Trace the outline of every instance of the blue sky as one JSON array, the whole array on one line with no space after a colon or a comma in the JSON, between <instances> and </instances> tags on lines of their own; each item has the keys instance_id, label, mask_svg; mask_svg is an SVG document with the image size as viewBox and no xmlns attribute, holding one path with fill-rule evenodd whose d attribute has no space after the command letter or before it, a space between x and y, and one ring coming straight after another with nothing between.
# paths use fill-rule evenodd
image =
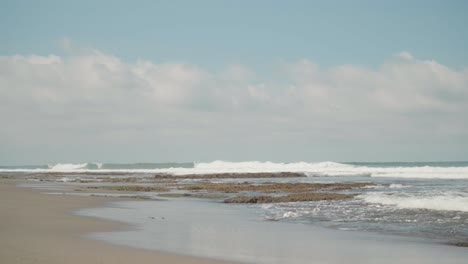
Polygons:
<instances>
[{"instance_id":1,"label":"blue sky","mask_svg":"<svg viewBox=\"0 0 468 264\"><path fill-rule=\"evenodd\" d=\"M466 160L468 156L468 38L468 1L155 1L0 1L0 119L8 125L0 128L0 165L37 164L60 162L143 162L232 160L315 161L389 161Z\"/></svg>"},{"instance_id":2,"label":"blue sky","mask_svg":"<svg viewBox=\"0 0 468 264\"><path fill-rule=\"evenodd\" d=\"M418 58L432 59L454 67L465 67L468 60L468 39L466 33L468 2L462 1L267 1L175 1L4 1L0 10L0 54L47 54L60 52L59 40L66 37L80 43L117 55L126 60L147 59L155 61L186 61L214 69L230 63L241 63L262 69L279 61L309 58L324 66L331 66L339 64L356 64L376 66L391 54L406 50Z\"/></svg>"}]
</instances>

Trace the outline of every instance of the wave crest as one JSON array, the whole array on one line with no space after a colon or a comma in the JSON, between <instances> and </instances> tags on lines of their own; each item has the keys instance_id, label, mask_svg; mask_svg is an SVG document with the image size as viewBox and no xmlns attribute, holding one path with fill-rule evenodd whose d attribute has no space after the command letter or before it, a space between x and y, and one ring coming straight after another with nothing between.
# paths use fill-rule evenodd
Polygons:
<instances>
[{"instance_id":1,"label":"wave crest","mask_svg":"<svg viewBox=\"0 0 468 264\"><path fill-rule=\"evenodd\" d=\"M72 171L83 172L89 171L96 172L107 172L150 173L191 174L226 173L292 172L303 173L307 176L313 177L334 176L387 177L400 178L429 178L452 179L468 179L468 163L461 163L457 166L451 166L429 163L418 166L403 164L396 165L392 163L387 165L382 163L366 165L362 164L353 164L339 163L330 161L320 162L304 162L282 163L267 161L264 162L258 161L234 162L217 160L212 162L192 163L132 163L128 164L106 163L99 163L57 164L46 167L39 166L33 169L27 166L22 168L0 167L0 172L10 171L55 172L74 172Z\"/></svg>"},{"instance_id":2,"label":"wave crest","mask_svg":"<svg viewBox=\"0 0 468 264\"><path fill-rule=\"evenodd\" d=\"M48 165L49 169L55 171L70 171L84 169L88 166L88 163L74 164L67 164L57 163L59 164L52 165Z\"/></svg>"},{"instance_id":3,"label":"wave crest","mask_svg":"<svg viewBox=\"0 0 468 264\"><path fill-rule=\"evenodd\" d=\"M430 196L406 196L408 197L393 195L395 194L381 193L369 193L358 196L363 200L368 203L380 204L385 205L394 206L401 209L424 209L446 211L459 211L468 212L468 197L455 194L438 195Z\"/></svg>"},{"instance_id":4,"label":"wave crest","mask_svg":"<svg viewBox=\"0 0 468 264\"><path fill-rule=\"evenodd\" d=\"M284 163L277 163L269 161L263 162L257 161L237 162L233 162L218 160L206 163L195 163L195 169L206 170L233 171L240 172L299 172L297 171L305 172L313 170L323 169L328 168L342 168L353 167L353 165L344 164L328 161L324 162L310 163L306 162Z\"/></svg>"}]
</instances>

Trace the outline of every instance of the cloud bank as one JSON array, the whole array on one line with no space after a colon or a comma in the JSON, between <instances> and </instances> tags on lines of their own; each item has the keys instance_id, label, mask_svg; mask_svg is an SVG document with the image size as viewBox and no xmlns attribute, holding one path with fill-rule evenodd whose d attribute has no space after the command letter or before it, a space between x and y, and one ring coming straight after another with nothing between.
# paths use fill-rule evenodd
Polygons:
<instances>
[{"instance_id":1,"label":"cloud bank","mask_svg":"<svg viewBox=\"0 0 468 264\"><path fill-rule=\"evenodd\" d=\"M419 60L406 51L394 55L375 69L354 65L340 65L329 68L322 68L311 60L306 59L281 65L274 78L260 79L252 69L242 65L231 65L220 71L213 72L187 62L161 63L144 60L128 63L115 56L95 49L64 56L17 55L0 57L0 117L4 126L0 132L1 158L7 162L33 162L40 152L44 153L44 159L54 161L77 159L88 161L95 159L117 161L140 161L226 159L325 160L399 159L456 159L468 154L464 147L468 142L468 69L454 69L431 60ZM423 146L407 155L405 146Z\"/></svg>"}]
</instances>

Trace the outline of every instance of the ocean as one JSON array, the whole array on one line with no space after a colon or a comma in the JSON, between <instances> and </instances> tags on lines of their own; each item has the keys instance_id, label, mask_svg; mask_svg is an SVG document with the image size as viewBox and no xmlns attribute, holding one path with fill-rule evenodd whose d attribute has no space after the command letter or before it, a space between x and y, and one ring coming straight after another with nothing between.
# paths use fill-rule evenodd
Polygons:
<instances>
[{"instance_id":1,"label":"ocean","mask_svg":"<svg viewBox=\"0 0 468 264\"><path fill-rule=\"evenodd\" d=\"M468 244L468 162L381 162L377 163L367 162L303 162L287 163L265 162L238 162L214 161L213 162L112 164L103 163L58 164L34 166L0 166L0 174L12 177L26 178L39 185L52 182L58 186L62 184L85 184L78 181L97 179L103 175L111 177L128 177L143 178L155 175L196 175L216 173L231 173L294 172L302 173L307 177L295 178L258 178L246 179L231 178L210 180L214 183L239 183L247 181L253 184L259 184L273 182L287 183L296 182L309 183L368 182L373 184L364 188L341 190L340 193L356 194L352 199L280 203L227 205L213 198L209 203L216 203L217 208L243 208L247 219L254 218L259 222L274 228L271 223L296 224L306 228L321 228L343 232L354 232L422 239L428 243L460 245ZM135 210L141 209L144 215L147 205L141 208L134 202ZM200 179L186 179L185 183L200 182ZM98 216L108 218L103 209ZM121 218L113 219L124 221L126 216L122 214ZM166 245L162 249L172 251ZM144 194L151 196L151 191ZM200 208L207 205L205 201ZM131 202L124 206L132 206Z\"/></svg>"}]
</instances>

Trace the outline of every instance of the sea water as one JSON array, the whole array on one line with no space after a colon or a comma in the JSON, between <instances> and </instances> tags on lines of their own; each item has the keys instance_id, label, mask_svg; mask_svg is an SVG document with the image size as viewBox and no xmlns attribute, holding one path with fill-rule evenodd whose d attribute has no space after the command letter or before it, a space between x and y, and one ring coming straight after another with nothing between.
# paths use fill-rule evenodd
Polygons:
<instances>
[{"instance_id":1,"label":"sea water","mask_svg":"<svg viewBox=\"0 0 468 264\"><path fill-rule=\"evenodd\" d=\"M178 227L185 225L200 231L196 235L206 239L203 234L210 231L203 228L213 229L212 234L218 234L224 228L222 225L215 229L216 223L225 222L230 223L229 218L210 221L226 214L225 208L240 208L250 213L241 213L242 218L250 219L254 216L255 221L245 224L247 237L250 231L267 229L274 234L289 235L278 230L290 228L283 225L300 226L301 233L318 228L324 228L342 233L361 233L421 239L426 242L444 244L468 242L468 162L449 162L407 163L403 162L375 163L299 162L294 163L254 162L235 162L216 161L205 163L154 163L120 164L91 163L61 164L21 167L0 167L0 173L18 177L52 173L57 173L64 176L57 179L65 182L79 178L91 178L101 173L129 177L137 177L163 173L178 174L192 174L234 172L301 172L308 176L304 178L247 179L251 182L264 182L268 181L285 182L369 182L374 185L367 188L348 190L341 192L358 194L353 198L345 200L245 205L228 205L215 202L207 203L188 200L181 204L172 200L166 203L150 202L143 202L144 209L140 208L140 202L131 202L123 205L134 213L123 212L119 220L131 219L132 214L138 215L152 207L156 210L177 210L177 221L171 222L174 227L172 234L177 236ZM153 236L150 244L159 249L180 252L203 252L202 249L177 248L181 241L176 241L164 248L157 236ZM115 212L108 208L98 210L100 218L116 214ZM146 234L157 226L139 223ZM223 179L215 181L222 182L246 181L245 179ZM466 248L450 247L443 252L461 250L466 252ZM235 254L248 255L244 248ZM135 243L135 237L145 237L140 233L130 239ZM253 248L259 247L260 240L253 245L247 244ZM220 235L234 237L237 232ZM190 223L198 221L199 225L194 227ZM187 232L184 233L181 239L187 239ZM290 237L299 241L306 238ZM202 221L196 217L206 216ZM209 248L217 246L207 243ZM212 251L208 255L216 257ZM151 217L142 213L142 217ZM255 226L254 230L250 230L250 226ZM150 223L151 218L144 219ZM263 239L271 240L268 236ZM184 215L184 211L191 212Z\"/></svg>"},{"instance_id":2,"label":"sea water","mask_svg":"<svg viewBox=\"0 0 468 264\"><path fill-rule=\"evenodd\" d=\"M91 238L133 247L160 250L180 254L251 263L295 263L299 264L312 263L458 263L466 263L468 253L465 249L444 245L428 243L420 239L378 234L379 233L346 232L309 225L262 220L261 213L252 208L239 205L228 205L202 200L192 200L183 198L164 201L140 201L114 202L104 208L84 209L76 212L81 215L98 217L111 220L127 222L134 227L129 230L88 234Z\"/></svg>"}]
</instances>

